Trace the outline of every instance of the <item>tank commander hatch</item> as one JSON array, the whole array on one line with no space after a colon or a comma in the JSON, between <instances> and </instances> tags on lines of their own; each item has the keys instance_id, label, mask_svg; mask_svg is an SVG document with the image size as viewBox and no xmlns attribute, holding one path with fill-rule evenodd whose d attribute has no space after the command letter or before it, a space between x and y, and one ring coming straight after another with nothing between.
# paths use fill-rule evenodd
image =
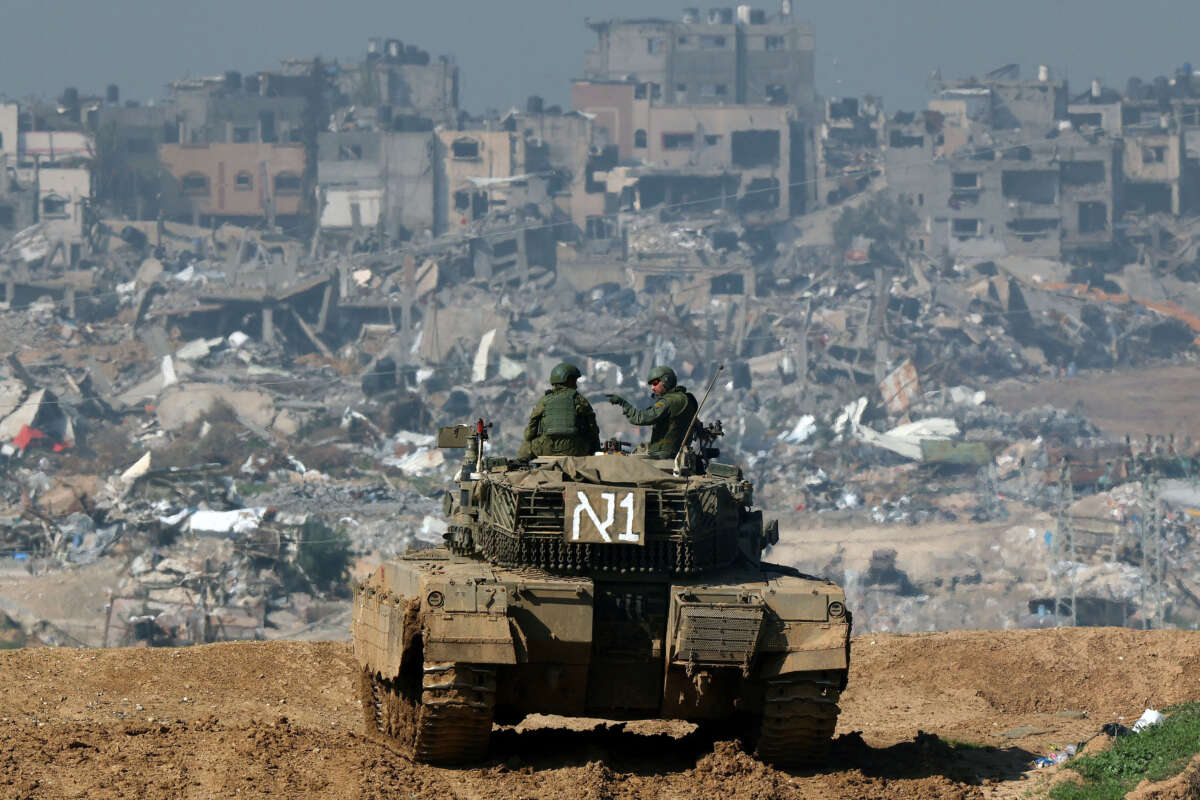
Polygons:
<instances>
[{"instance_id":1,"label":"tank commander hatch","mask_svg":"<svg viewBox=\"0 0 1200 800\"><path fill-rule=\"evenodd\" d=\"M551 388L538 400L532 411L524 433L524 441L518 452L518 460L528 461L537 456L574 456L591 455L601 449L598 426L592 406L575 388L581 375L580 370L572 363L564 362L554 367L550 375Z\"/></svg>"},{"instance_id":2,"label":"tank commander hatch","mask_svg":"<svg viewBox=\"0 0 1200 800\"><path fill-rule=\"evenodd\" d=\"M622 397L614 394L605 395L611 404L620 406L626 418L635 425L652 425L651 438L642 451L651 458L662 459L674 458L679 451L688 428L698 409L697 400L686 388L678 385L675 371L668 366L656 366L650 370L647 382L656 401L646 409L638 409Z\"/></svg>"}]
</instances>

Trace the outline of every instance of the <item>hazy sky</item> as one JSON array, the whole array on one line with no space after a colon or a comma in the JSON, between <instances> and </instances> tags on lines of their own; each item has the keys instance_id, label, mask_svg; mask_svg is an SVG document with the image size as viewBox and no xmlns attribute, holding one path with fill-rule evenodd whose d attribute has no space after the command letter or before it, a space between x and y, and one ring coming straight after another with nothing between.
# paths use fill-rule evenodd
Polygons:
<instances>
[{"instance_id":1,"label":"hazy sky","mask_svg":"<svg viewBox=\"0 0 1200 800\"><path fill-rule=\"evenodd\" d=\"M595 40L583 23L584 17L657 16L676 19L684 5L707 7L717 3L667 0L316 0L4 0L0 10L0 93L19 98L32 93L55 96L68 84L99 94L109 82L120 85L123 99L163 97L165 83L179 77L276 68L281 57L322 55L326 59L360 56L368 36L395 37L437 54L453 54L462 70L462 103L472 112L523 104L529 94L542 94L549 103L568 104L570 79L582 73L583 53ZM890 110L924 105L927 77L938 66L946 77L977 76L1005 63L1018 62L1027 78L1044 62L1072 81L1072 91L1082 91L1094 76L1120 89L1128 76L1168 74L1187 60L1200 66L1200 3L1195 0L1142 0L1136 3L1101 0L794 0L795 15L815 25L818 90L827 96L879 93ZM755 4L774 12L779 3Z\"/></svg>"}]
</instances>

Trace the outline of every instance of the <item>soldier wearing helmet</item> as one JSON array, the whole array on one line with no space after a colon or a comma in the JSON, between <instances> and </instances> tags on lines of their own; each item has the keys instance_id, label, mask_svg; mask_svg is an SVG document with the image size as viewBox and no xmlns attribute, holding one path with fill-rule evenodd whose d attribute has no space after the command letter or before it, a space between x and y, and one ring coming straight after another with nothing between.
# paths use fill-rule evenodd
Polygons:
<instances>
[{"instance_id":1,"label":"soldier wearing helmet","mask_svg":"<svg viewBox=\"0 0 1200 800\"><path fill-rule=\"evenodd\" d=\"M647 380L656 401L648 408L638 409L619 395L611 394L607 395L609 402L621 407L626 418L635 425L652 425L651 439L644 449L650 458L674 458L682 445L689 426L699 406L694 396L683 387L678 385L674 370L666 366L655 366L650 372Z\"/></svg>"},{"instance_id":2,"label":"soldier wearing helmet","mask_svg":"<svg viewBox=\"0 0 1200 800\"><path fill-rule=\"evenodd\" d=\"M593 408L575 388L581 373L574 364L563 362L554 367L550 375L551 388L540 398L532 411L524 433L524 441L518 453L518 459L528 460L536 456L576 456L593 454L601 448L598 427Z\"/></svg>"}]
</instances>

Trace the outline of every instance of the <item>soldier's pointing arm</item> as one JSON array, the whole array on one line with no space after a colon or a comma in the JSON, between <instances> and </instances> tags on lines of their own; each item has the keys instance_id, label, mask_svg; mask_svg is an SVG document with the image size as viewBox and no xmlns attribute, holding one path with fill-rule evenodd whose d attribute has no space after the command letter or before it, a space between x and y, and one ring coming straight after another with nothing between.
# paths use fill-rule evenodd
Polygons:
<instances>
[{"instance_id":1,"label":"soldier's pointing arm","mask_svg":"<svg viewBox=\"0 0 1200 800\"><path fill-rule=\"evenodd\" d=\"M636 425L651 425L672 412L667 400L659 399L649 407L641 410L630 407L625 408L625 415L630 422Z\"/></svg>"}]
</instances>

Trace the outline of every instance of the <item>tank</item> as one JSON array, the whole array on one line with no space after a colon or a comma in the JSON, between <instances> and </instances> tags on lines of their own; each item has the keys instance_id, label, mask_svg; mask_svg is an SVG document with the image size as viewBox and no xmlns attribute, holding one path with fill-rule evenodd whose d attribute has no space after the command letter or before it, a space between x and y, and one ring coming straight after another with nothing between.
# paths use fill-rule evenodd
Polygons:
<instances>
[{"instance_id":1,"label":"tank","mask_svg":"<svg viewBox=\"0 0 1200 800\"><path fill-rule=\"evenodd\" d=\"M418 761L441 764L469 763L486 757L493 724L515 724L530 713L622 719L686 719L722 735L737 734L760 759L782 766L819 765L827 758L847 678L851 621L842 587L761 559L764 549L778 540L778 525L754 507L753 487L736 465L719 462L714 442L721 425L699 426L696 445L674 460L658 461L625 452L626 443L610 441L594 456L541 458L526 464L486 455L487 424L441 428L438 446L463 449L465 456L443 505L449 523L444 545L385 561L356 587L352 630L368 733Z\"/></svg>"}]
</instances>

